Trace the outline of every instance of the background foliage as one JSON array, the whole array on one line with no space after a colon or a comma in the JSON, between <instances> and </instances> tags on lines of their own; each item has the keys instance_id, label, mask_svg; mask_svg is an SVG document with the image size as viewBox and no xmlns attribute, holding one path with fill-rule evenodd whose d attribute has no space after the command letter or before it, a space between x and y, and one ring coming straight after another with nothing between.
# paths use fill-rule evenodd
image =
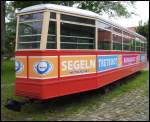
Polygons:
<instances>
[{"instance_id":1,"label":"background foliage","mask_svg":"<svg viewBox=\"0 0 150 122\"><path fill-rule=\"evenodd\" d=\"M139 25L136 31L138 31L136 32L142 35L147 38L147 52L148 56L147 54L149 60L149 19L148 21L144 23L143 24L141 20L139 23Z\"/></svg>"}]
</instances>

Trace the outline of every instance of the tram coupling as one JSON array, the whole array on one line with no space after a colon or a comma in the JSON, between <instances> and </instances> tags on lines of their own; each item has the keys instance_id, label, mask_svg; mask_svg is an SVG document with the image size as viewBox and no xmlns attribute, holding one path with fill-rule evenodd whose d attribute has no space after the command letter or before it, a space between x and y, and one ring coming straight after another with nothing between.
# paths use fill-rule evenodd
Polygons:
<instances>
[{"instance_id":1,"label":"tram coupling","mask_svg":"<svg viewBox=\"0 0 150 122\"><path fill-rule=\"evenodd\" d=\"M22 106L26 104L27 103L31 103L34 101L31 99L27 99L23 101L12 100L14 99L10 98L8 98L10 99L7 99L7 101L5 105L4 105L7 109L19 112L21 111Z\"/></svg>"}]
</instances>

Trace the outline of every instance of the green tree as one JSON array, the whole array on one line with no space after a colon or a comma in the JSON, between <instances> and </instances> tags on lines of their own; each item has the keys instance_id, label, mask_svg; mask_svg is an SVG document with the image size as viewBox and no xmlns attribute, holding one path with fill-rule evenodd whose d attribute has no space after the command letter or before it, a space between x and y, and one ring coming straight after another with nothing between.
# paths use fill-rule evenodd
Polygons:
<instances>
[{"instance_id":1,"label":"green tree","mask_svg":"<svg viewBox=\"0 0 150 122\"><path fill-rule=\"evenodd\" d=\"M5 37L5 56L7 56L7 58L12 58L10 57L14 56L15 50L14 51L15 47L15 43L16 29L16 22L15 9L12 4L12 2L8 2L10 3L6 3L6 7L5 11L7 20L5 26L6 30Z\"/></svg>"},{"instance_id":2,"label":"green tree","mask_svg":"<svg viewBox=\"0 0 150 122\"><path fill-rule=\"evenodd\" d=\"M144 23L143 24L141 20L139 23L139 27L138 25L136 32L137 30L137 34L138 32L141 36L142 35L147 38L147 55L149 59L149 19L148 21Z\"/></svg>"},{"instance_id":3,"label":"green tree","mask_svg":"<svg viewBox=\"0 0 150 122\"><path fill-rule=\"evenodd\" d=\"M5 41L5 1L1 1L1 61L2 63L2 59L4 54L5 49L4 51Z\"/></svg>"}]
</instances>

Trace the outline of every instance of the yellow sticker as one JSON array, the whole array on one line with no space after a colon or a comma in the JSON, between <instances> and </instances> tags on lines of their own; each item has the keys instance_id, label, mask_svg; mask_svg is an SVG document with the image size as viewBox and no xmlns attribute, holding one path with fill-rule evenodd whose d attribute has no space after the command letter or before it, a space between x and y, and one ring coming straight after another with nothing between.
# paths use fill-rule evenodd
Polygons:
<instances>
[{"instance_id":1,"label":"yellow sticker","mask_svg":"<svg viewBox=\"0 0 150 122\"><path fill-rule=\"evenodd\" d=\"M122 65L122 55L118 55L118 64L120 68Z\"/></svg>"}]
</instances>

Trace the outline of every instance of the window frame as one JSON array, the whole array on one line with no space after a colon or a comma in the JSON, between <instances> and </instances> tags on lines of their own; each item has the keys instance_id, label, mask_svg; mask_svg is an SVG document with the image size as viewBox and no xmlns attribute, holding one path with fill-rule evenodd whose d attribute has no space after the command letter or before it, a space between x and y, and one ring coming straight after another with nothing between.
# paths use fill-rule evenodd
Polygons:
<instances>
[{"instance_id":1,"label":"window frame","mask_svg":"<svg viewBox=\"0 0 150 122\"><path fill-rule=\"evenodd\" d=\"M46 9L42 10L38 10L25 13L19 13L17 14L17 18L16 35L16 42L15 51L20 51L24 50L23 51L28 50L73 50L71 49L60 49L60 22L61 24L60 16L61 14L70 15L72 16L72 13L66 12L62 12L54 10ZM46 49L47 39L46 39L44 43L45 43L45 48L42 49L41 46L41 45L43 42L42 38L45 36L41 33L40 48L38 49L18 49L18 33L19 23L19 19L20 15L31 14L36 13L40 13L38 12L43 12L43 19L42 30L43 32L43 27L44 25L48 27L47 24L44 23L44 16L45 12L49 12L49 13L53 12L56 13L56 19L51 19L51 21L56 20L57 24L56 25L57 28L56 37L57 48L55 49ZM142 43L146 44L146 48L147 46L147 44L146 39L138 34L134 33L131 32L124 28L118 26L112 23L110 23L104 20L102 20L98 18L91 17L78 15L79 14L73 14L73 16L80 17L87 19L91 19L95 20L95 26L94 24L95 30L95 38L94 36L95 43L94 41L95 45L95 48L93 49L73 49L76 50L87 50L92 51L90 50L94 51L92 50L101 51L120 51L122 50L113 50L112 48L109 50L104 50L98 49L98 36L97 38L98 29L101 27L98 27L96 23L101 21L102 23L109 24L111 27L111 29L106 31L111 31L112 35L113 33L117 34L121 34L119 33L115 33L112 28L114 27L120 29L122 32L122 41L124 36L123 31L124 33L124 31L128 33L130 33L128 34L136 37L141 38ZM147 48L143 51L141 51L141 48L140 51L137 51L135 48L135 51L130 51L132 50L128 51L126 49L126 51L122 49L123 52L146 52L147 50ZM47 38L48 36L48 31L47 33L45 37ZM85 25L91 26L93 25L83 24ZM111 42L111 46L113 42L113 41L112 39ZM79 26L79 24L75 22L74 24L78 24ZM50 20L50 16L49 14L49 18ZM40 20L36 20L34 21L38 21ZM82 26L83 23L81 23ZM48 21L50 21L49 19ZM103 27L102 29L104 29ZM136 40L135 41L136 43ZM123 47L123 44L122 45Z\"/></svg>"},{"instance_id":2,"label":"window frame","mask_svg":"<svg viewBox=\"0 0 150 122\"><path fill-rule=\"evenodd\" d=\"M41 35L41 38L39 42L40 42L40 48L41 46L42 41L41 43L42 36L43 34L42 33L44 21L43 22L44 18L44 15L47 10L39 10L41 11L38 10L36 11L34 11L25 13L21 13L17 14L17 20L16 33L16 40L15 51L22 51L35 50L41 50L41 48L35 49L18 49L18 45L19 35L19 23L32 22L38 21L42 21L42 23L41 34L38 35ZM27 21L23 22L19 22L21 14L22 15L35 14L33 13L37 14L35 13L43 13L43 19L39 20ZM33 35L35 35L34 33Z\"/></svg>"},{"instance_id":3,"label":"window frame","mask_svg":"<svg viewBox=\"0 0 150 122\"><path fill-rule=\"evenodd\" d=\"M60 26L63 21L63 23L67 23L67 24L73 24L73 25L81 25L81 26L92 27L95 29L95 31L94 31L94 37L92 39L94 39L94 43L93 44L94 45L94 49L73 49L73 50L96 50L96 38L95 38L95 35L96 35L96 24L95 25L92 25L92 24L84 24L85 23L73 22L73 21L65 21L65 20L62 20L60 19ZM61 42L61 37L62 36L60 32L60 50L72 50L72 49L63 49L61 48L61 44L62 42ZM79 36L67 36L67 35L63 35L63 36L67 36L67 37L79 37L79 38L82 38L82 37ZM91 18L89 18L89 17L87 18L87 17L84 17L82 16L82 17L81 16L77 16L77 17L85 18L85 19L91 19ZM69 15L69 14L61 13L61 14ZM94 19L95 23L96 23L96 19ZM67 43L67 44L71 44L71 43ZM91 45L91 43L87 43ZM88 37L90 40L91 38ZM74 16L74 15L71 15L71 16ZM84 37L83 38L84 38ZM64 43L64 42L63 42ZM78 43L77 43L78 44Z\"/></svg>"},{"instance_id":4,"label":"window frame","mask_svg":"<svg viewBox=\"0 0 150 122\"><path fill-rule=\"evenodd\" d=\"M122 34L115 32L113 32L112 35L112 50L115 51L123 51L122 47L123 43L122 44L123 40L122 36L123 38ZM121 37L121 42L114 41L113 39L113 35L116 35ZM121 50L114 50L114 43L121 44Z\"/></svg>"}]
</instances>

